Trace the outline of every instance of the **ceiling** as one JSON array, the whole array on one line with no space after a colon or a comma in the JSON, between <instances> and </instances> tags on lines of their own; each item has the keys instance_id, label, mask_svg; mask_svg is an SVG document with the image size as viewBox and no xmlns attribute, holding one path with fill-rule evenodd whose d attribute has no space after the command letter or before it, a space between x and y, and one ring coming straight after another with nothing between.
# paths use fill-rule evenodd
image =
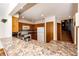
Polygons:
<instances>
[{"instance_id":1,"label":"ceiling","mask_svg":"<svg viewBox=\"0 0 79 59\"><path fill-rule=\"evenodd\" d=\"M35 21L43 19L43 17L55 16L64 18L65 19L70 17L68 16L73 16L77 11L77 4L75 3L38 3L40 4L36 4L30 8L26 9L28 10L23 10L25 11L21 13L21 17L22 16L27 19L30 20L34 20ZM31 3L30 2L30 4L31 4ZM32 2L32 4L33 4L33 3Z\"/></svg>"}]
</instances>

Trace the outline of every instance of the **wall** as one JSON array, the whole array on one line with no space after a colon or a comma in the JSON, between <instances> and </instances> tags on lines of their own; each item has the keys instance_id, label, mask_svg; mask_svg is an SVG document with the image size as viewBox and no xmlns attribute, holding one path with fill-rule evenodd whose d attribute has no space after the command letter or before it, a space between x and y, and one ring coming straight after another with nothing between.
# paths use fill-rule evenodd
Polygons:
<instances>
[{"instance_id":1,"label":"wall","mask_svg":"<svg viewBox=\"0 0 79 59\"><path fill-rule=\"evenodd\" d=\"M8 15L9 7L10 7L9 4L0 4L0 20L1 22L1 18L2 20L3 18L7 19L7 22L5 23L0 22L0 32L0 38L3 38L6 37L4 38L11 37L12 33L12 19L10 15Z\"/></svg>"},{"instance_id":2,"label":"wall","mask_svg":"<svg viewBox=\"0 0 79 59\"><path fill-rule=\"evenodd\" d=\"M32 31L33 28L33 24L26 23L20 22L19 23L19 31L22 30L22 26L29 26Z\"/></svg>"},{"instance_id":3,"label":"wall","mask_svg":"<svg viewBox=\"0 0 79 59\"><path fill-rule=\"evenodd\" d=\"M77 35L78 38L77 43L78 41L78 46L77 44L78 50L78 56L79 54L79 27L78 29L78 37Z\"/></svg>"},{"instance_id":4,"label":"wall","mask_svg":"<svg viewBox=\"0 0 79 59\"><path fill-rule=\"evenodd\" d=\"M19 4L16 3L9 3L9 9L8 13L11 13L14 8Z\"/></svg>"},{"instance_id":5,"label":"wall","mask_svg":"<svg viewBox=\"0 0 79 59\"><path fill-rule=\"evenodd\" d=\"M74 30L75 28L75 45L76 43L78 48L78 54L79 56L79 2L78 4L78 11L75 15L75 22L76 24ZM77 40L76 41L76 39L77 39ZM77 44L77 43L78 43L78 44Z\"/></svg>"},{"instance_id":6,"label":"wall","mask_svg":"<svg viewBox=\"0 0 79 59\"><path fill-rule=\"evenodd\" d=\"M76 13L75 17L76 21L76 26L79 26L79 19L78 21L79 17L79 13Z\"/></svg>"},{"instance_id":7,"label":"wall","mask_svg":"<svg viewBox=\"0 0 79 59\"><path fill-rule=\"evenodd\" d=\"M3 48L3 46L0 40L0 48Z\"/></svg>"},{"instance_id":8,"label":"wall","mask_svg":"<svg viewBox=\"0 0 79 59\"><path fill-rule=\"evenodd\" d=\"M36 22L33 23L36 24L48 22L52 22L56 19L58 18L55 16L50 16L48 17L44 18L46 19L36 21ZM58 20L56 21L60 23L60 20Z\"/></svg>"},{"instance_id":9,"label":"wall","mask_svg":"<svg viewBox=\"0 0 79 59\"><path fill-rule=\"evenodd\" d=\"M57 18L56 20L54 16L54 32L53 30L54 34L54 40L57 40Z\"/></svg>"},{"instance_id":10,"label":"wall","mask_svg":"<svg viewBox=\"0 0 79 59\"><path fill-rule=\"evenodd\" d=\"M74 20L75 20L75 27L74 27L74 31L75 33L74 34L75 34L75 37L74 37L74 44L77 44L77 42L76 41L79 40L79 38L76 37L76 36L79 35L79 34L77 34L78 31L77 31L77 28L79 26L79 13L76 13L75 16ZM76 40L76 39L78 39ZM77 34L77 35L76 34Z\"/></svg>"},{"instance_id":11,"label":"wall","mask_svg":"<svg viewBox=\"0 0 79 59\"><path fill-rule=\"evenodd\" d=\"M9 13L10 15L14 15L25 5L27 4L25 3L8 3L10 4Z\"/></svg>"},{"instance_id":12,"label":"wall","mask_svg":"<svg viewBox=\"0 0 79 59\"><path fill-rule=\"evenodd\" d=\"M19 19L19 22L24 23L33 24L33 22L31 21L26 20L28 19L21 19L23 18Z\"/></svg>"},{"instance_id":13,"label":"wall","mask_svg":"<svg viewBox=\"0 0 79 59\"><path fill-rule=\"evenodd\" d=\"M8 5L0 4L0 22L2 18L6 17L6 11L5 10L7 6L8 8ZM4 33L5 29L5 24L1 22L0 23L0 38L2 38L4 36L5 32Z\"/></svg>"},{"instance_id":14,"label":"wall","mask_svg":"<svg viewBox=\"0 0 79 59\"><path fill-rule=\"evenodd\" d=\"M5 37L6 38L12 37L12 17L10 16L7 17L8 20L6 24L4 25L6 25L5 28L5 36L3 38Z\"/></svg>"},{"instance_id":15,"label":"wall","mask_svg":"<svg viewBox=\"0 0 79 59\"><path fill-rule=\"evenodd\" d=\"M79 10L78 13L76 13L76 15L75 15L75 22L76 24L75 24L75 28L74 28L75 29L75 37L74 36L75 39L74 42L75 44L77 44L77 47L78 47L78 52L79 52ZM79 54L79 53L78 53Z\"/></svg>"}]
</instances>

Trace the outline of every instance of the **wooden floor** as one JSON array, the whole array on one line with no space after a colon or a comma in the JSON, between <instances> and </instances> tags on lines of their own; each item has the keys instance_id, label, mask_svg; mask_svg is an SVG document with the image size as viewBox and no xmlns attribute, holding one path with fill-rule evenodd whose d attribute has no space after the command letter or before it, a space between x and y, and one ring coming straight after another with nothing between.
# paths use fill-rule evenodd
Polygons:
<instances>
[{"instance_id":1,"label":"wooden floor","mask_svg":"<svg viewBox=\"0 0 79 59\"><path fill-rule=\"evenodd\" d=\"M65 41L73 43L73 41L70 33L66 31L62 31L62 40Z\"/></svg>"},{"instance_id":2,"label":"wooden floor","mask_svg":"<svg viewBox=\"0 0 79 59\"><path fill-rule=\"evenodd\" d=\"M1 48L0 51L0 56L6 56L3 48Z\"/></svg>"}]
</instances>

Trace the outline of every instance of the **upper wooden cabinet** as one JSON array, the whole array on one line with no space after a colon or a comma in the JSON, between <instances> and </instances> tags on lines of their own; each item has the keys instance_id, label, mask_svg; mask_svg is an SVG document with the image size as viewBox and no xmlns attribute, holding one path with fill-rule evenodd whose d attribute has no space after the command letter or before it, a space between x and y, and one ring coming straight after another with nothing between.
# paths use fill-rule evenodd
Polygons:
<instances>
[{"instance_id":1,"label":"upper wooden cabinet","mask_svg":"<svg viewBox=\"0 0 79 59\"><path fill-rule=\"evenodd\" d=\"M12 32L18 32L19 30L19 26L18 19L19 18L12 16Z\"/></svg>"}]
</instances>

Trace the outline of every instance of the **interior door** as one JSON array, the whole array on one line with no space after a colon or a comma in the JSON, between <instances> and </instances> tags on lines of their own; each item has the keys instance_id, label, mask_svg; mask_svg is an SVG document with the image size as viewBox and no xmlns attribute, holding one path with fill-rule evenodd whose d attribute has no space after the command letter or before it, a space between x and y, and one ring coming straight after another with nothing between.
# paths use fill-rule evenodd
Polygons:
<instances>
[{"instance_id":1,"label":"interior door","mask_svg":"<svg viewBox=\"0 0 79 59\"><path fill-rule=\"evenodd\" d=\"M53 40L53 22L47 22L46 25L46 42L51 42L49 41Z\"/></svg>"},{"instance_id":2,"label":"interior door","mask_svg":"<svg viewBox=\"0 0 79 59\"><path fill-rule=\"evenodd\" d=\"M57 23L57 40L61 40L62 38L62 28L61 23Z\"/></svg>"}]
</instances>

